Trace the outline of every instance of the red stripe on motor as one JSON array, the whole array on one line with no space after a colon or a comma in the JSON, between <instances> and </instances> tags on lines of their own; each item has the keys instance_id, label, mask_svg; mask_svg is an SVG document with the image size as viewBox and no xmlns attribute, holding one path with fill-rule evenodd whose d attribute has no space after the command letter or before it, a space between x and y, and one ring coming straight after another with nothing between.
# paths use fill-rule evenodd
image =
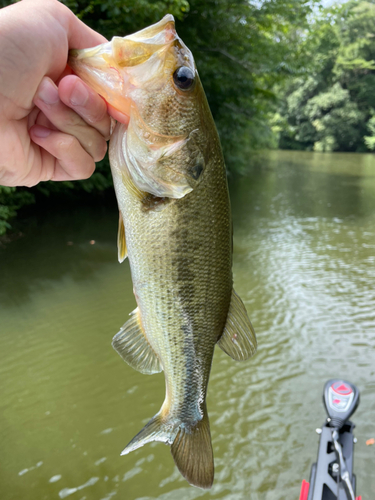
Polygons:
<instances>
[{"instance_id":1,"label":"red stripe on motor","mask_svg":"<svg viewBox=\"0 0 375 500\"><path fill-rule=\"evenodd\" d=\"M299 500L307 500L308 496L309 488L309 483L303 479L301 487L300 496Z\"/></svg>"}]
</instances>

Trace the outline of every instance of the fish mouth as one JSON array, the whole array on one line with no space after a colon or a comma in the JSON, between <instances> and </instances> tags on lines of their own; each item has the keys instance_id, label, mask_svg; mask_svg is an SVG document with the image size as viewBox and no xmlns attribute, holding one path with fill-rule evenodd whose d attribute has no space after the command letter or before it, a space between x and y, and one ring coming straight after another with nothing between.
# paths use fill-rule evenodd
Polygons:
<instances>
[{"instance_id":1,"label":"fish mouth","mask_svg":"<svg viewBox=\"0 0 375 500\"><path fill-rule=\"evenodd\" d=\"M129 117L133 100L133 94L136 89L145 89L156 92L165 80L165 75L178 66L178 59L184 58L184 65L187 58L194 68L194 63L190 52L176 34L174 18L169 13L161 21L134 34L123 37L114 37L111 41L93 48L77 50L73 49L69 53L68 64L76 74L100 95L114 108ZM181 52L185 53L182 57Z\"/></svg>"}]
</instances>

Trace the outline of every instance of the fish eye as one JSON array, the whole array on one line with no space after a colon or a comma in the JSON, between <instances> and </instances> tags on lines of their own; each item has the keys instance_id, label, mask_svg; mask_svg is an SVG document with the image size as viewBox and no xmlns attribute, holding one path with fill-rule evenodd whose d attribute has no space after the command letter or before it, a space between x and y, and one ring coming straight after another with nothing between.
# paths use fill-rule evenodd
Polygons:
<instances>
[{"instance_id":1,"label":"fish eye","mask_svg":"<svg viewBox=\"0 0 375 500\"><path fill-rule=\"evenodd\" d=\"M177 87L182 90L189 90L192 86L194 83L195 79L195 75L193 71L193 70L188 67L184 66L181 66L174 72L173 77L174 82Z\"/></svg>"}]
</instances>

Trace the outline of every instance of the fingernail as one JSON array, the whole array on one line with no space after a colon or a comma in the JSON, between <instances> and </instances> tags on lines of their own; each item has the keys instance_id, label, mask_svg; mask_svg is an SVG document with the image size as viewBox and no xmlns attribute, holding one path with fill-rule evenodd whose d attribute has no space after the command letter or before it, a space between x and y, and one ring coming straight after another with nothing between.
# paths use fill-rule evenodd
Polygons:
<instances>
[{"instance_id":1,"label":"fingernail","mask_svg":"<svg viewBox=\"0 0 375 500\"><path fill-rule=\"evenodd\" d=\"M87 89L83 83L78 80L77 80L74 86L70 97L70 101L72 105L77 106L83 106L85 105L89 98L89 93Z\"/></svg>"},{"instance_id":2,"label":"fingernail","mask_svg":"<svg viewBox=\"0 0 375 500\"><path fill-rule=\"evenodd\" d=\"M44 78L41 83L38 90L38 97L44 102L50 105L55 104L60 101L59 100L58 90L54 83L49 79L48 78Z\"/></svg>"},{"instance_id":3,"label":"fingernail","mask_svg":"<svg viewBox=\"0 0 375 500\"><path fill-rule=\"evenodd\" d=\"M39 125L35 125L32 130L33 134L37 137L41 138L45 138L49 136L51 132L51 130L45 127L43 127Z\"/></svg>"}]
</instances>

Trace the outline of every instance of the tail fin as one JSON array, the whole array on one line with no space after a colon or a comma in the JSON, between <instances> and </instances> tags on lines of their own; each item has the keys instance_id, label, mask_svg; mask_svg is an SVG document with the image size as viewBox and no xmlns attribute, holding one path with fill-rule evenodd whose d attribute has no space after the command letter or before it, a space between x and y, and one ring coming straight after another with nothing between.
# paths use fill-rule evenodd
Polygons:
<instances>
[{"instance_id":1,"label":"tail fin","mask_svg":"<svg viewBox=\"0 0 375 500\"><path fill-rule=\"evenodd\" d=\"M148 443L155 441L159 441L171 445L171 452L175 462L180 472L190 484L205 489L211 488L214 477L214 464L208 416L206 408L204 408L204 418L192 426L182 423L173 425L167 418L163 417L158 413L145 426L130 442L120 454L124 455L139 448Z\"/></svg>"},{"instance_id":2,"label":"tail fin","mask_svg":"<svg viewBox=\"0 0 375 500\"><path fill-rule=\"evenodd\" d=\"M171 447L171 452L175 462L180 472L190 484L204 489L208 489L212 487L214 476L214 464L208 415L205 407L203 419L190 428L182 424L179 429Z\"/></svg>"}]
</instances>

